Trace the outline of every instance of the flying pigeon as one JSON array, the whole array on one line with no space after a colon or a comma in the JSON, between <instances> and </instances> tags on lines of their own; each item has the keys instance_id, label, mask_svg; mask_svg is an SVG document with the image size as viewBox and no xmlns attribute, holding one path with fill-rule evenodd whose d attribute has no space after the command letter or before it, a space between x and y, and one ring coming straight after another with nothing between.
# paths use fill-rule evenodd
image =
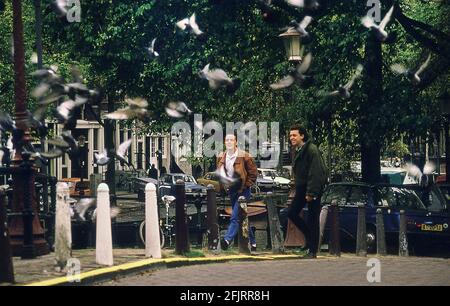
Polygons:
<instances>
[{"instance_id":1,"label":"flying pigeon","mask_svg":"<svg viewBox=\"0 0 450 306\"><path fill-rule=\"evenodd\" d=\"M279 82L271 84L270 87L271 89L276 90L286 88L290 86L295 83L301 83L305 81L307 76L305 74L309 69L312 60L312 56L309 52L304 58L301 64L297 65L297 67L295 68L290 68L289 71L288 75L283 78Z\"/></svg>"},{"instance_id":2,"label":"flying pigeon","mask_svg":"<svg viewBox=\"0 0 450 306\"><path fill-rule=\"evenodd\" d=\"M377 25L371 17L367 15L362 18L361 21L364 26L372 30L379 41L384 42L388 38L388 34L385 30L386 25L388 24L392 16L394 10L394 6L392 6L386 14L379 25Z\"/></svg>"},{"instance_id":3,"label":"flying pigeon","mask_svg":"<svg viewBox=\"0 0 450 306\"><path fill-rule=\"evenodd\" d=\"M226 87L228 92L232 93L238 89L240 85L240 80L237 79L233 80L229 77L225 71L221 69L214 69L210 70L210 64L208 64L199 72L199 76L203 79L209 80L208 81L211 89L217 89L221 87Z\"/></svg>"},{"instance_id":4,"label":"flying pigeon","mask_svg":"<svg viewBox=\"0 0 450 306\"><path fill-rule=\"evenodd\" d=\"M184 102L170 102L165 109L167 114L171 117L174 118L181 118L185 116L190 115L192 112L187 106Z\"/></svg>"},{"instance_id":5,"label":"flying pigeon","mask_svg":"<svg viewBox=\"0 0 450 306\"><path fill-rule=\"evenodd\" d=\"M196 17L195 13L193 14L192 14L190 18L186 18L182 20L177 22L176 24L180 29L184 31L186 30L193 34L197 36L204 34L204 32L200 30L200 29L197 23L196 22Z\"/></svg>"},{"instance_id":6,"label":"flying pigeon","mask_svg":"<svg viewBox=\"0 0 450 306\"><path fill-rule=\"evenodd\" d=\"M400 75L404 74L410 81L413 85L418 85L421 81L419 75L426 69L430 62L431 58L431 54L430 53L426 60L419 68L416 72L414 72L400 64L395 64L391 65L391 70L395 73Z\"/></svg>"}]
</instances>

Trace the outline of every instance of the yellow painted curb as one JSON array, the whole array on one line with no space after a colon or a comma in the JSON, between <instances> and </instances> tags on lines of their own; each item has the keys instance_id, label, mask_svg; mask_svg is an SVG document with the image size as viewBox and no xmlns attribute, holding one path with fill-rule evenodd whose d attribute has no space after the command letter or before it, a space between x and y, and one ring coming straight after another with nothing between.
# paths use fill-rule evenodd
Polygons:
<instances>
[{"instance_id":1,"label":"yellow painted curb","mask_svg":"<svg viewBox=\"0 0 450 306\"><path fill-rule=\"evenodd\" d=\"M298 258L301 256L295 255L269 255L265 256L243 255L233 255L229 256L207 257L190 258L180 257L161 259L147 259L115 266L97 269L82 273L76 277L81 281L87 279L112 273L125 271L145 267L149 268L152 266L158 264L191 263L197 263L220 262L236 260L270 260L294 258ZM48 280L25 284L22 286L55 286L73 283L73 277L67 276L63 277L60 277Z\"/></svg>"}]
</instances>

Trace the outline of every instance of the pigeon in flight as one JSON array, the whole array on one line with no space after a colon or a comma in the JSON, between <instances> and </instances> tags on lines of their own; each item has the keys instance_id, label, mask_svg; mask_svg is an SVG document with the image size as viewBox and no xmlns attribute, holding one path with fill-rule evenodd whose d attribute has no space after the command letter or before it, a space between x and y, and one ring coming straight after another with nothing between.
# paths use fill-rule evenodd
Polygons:
<instances>
[{"instance_id":1,"label":"pigeon in flight","mask_svg":"<svg viewBox=\"0 0 450 306\"><path fill-rule=\"evenodd\" d=\"M165 109L167 114L171 117L174 118L181 118L191 114L192 112L184 102L170 102Z\"/></svg>"},{"instance_id":2,"label":"pigeon in flight","mask_svg":"<svg viewBox=\"0 0 450 306\"><path fill-rule=\"evenodd\" d=\"M200 29L197 23L196 22L196 17L195 13L193 14L192 14L190 18L186 18L182 20L177 22L176 24L180 29L184 31L186 30L191 33L197 36L204 34L204 32L200 30Z\"/></svg>"},{"instance_id":3,"label":"pigeon in flight","mask_svg":"<svg viewBox=\"0 0 450 306\"><path fill-rule=\"evenodd\" d=\"M418 85L421 81L420 77L419 75L426 69L430 62L431 58L431 54L430 53L426 60L419 68L416 72L413 71L409 69L400 64L395 64L391 65L391 70L395 73L399 75L400 75L404 74L410 81L413 85Z\"/></svg>"},{"instance_id":4,"label":"pigeon in flight","mask_svg":"<svg viewBox=\"0 0 450 306\"><path fill-rule=\"evenodd\" d=\"M152 41L151 46L147 47L146 49L150 57L151 58L155 58L159 57L159 54L155 49L156 38L155 37Z\"/></svg>"},{"instance_id":5,"label":"pigeon in flight","mask_svg":"<svg viewBox=\"0 0 450 306\"><path fill-rule=\"evenodd\" d=\"M286 1L289 5L294 6L299 8L316 9L320 6L318 1L316 0L286 0Z\"/></svg>"},{"instance_id":6,"label":"pigeon in flight","mask_svg":"<svg viewBox=\"0 0 450 306\"><path fill-rule=\"evenodd\" d=\"M139 98L134 99L126 98L125 101L128 105L128 107L124 108L108 114L104 115L104 118L115 120L121 120L134 119L136 118L141 120L145 120L148 115L147 107L149 103L145 99Z\"/></svg>"},{"instance_id":7,"label":"pigeon in flight","mask_svg":"<svg viewBox=\"0 0 450 306\"><path fill-rule=\"evenodd\" d=\"M344 85L338 86L340 87L336 90L325 95L334 96L338 96L345 100L349 99L351 97L350 90L354 83L356 79L360 78L363 70L363 66L359 63L354 73L348 82Z\"/></svg>"},{"instance_id":8,"label":"pigeon in flight","mask_svg":"<svg viewBox=\"0 0 450 306\"><path fill-rule=\"evenodd\" d=\"M308 71L312 61L312 57L311 53L308 53L304 58L302 62L295 68L290 68L289 71L288 75L276 83L270 84L270 88L274 90L277 90L289 87L293 84L296 83L301 83L305 81L307 77L305 74Z\"/></svg>"},{"instance_id":9,"label":"pigeon in flight","mask_svg":"<svg viewBox=\"0 0 450 306\"><path fill-rule=\"evenodd\" d=\"M199 76L203 79L208 80L209 85L211 89L217 89L221 87L227 87L227 92L232 93L238 89L240 85L240 80L236 79L232 80L223 69L214 69L210 70L210 64L208 64L199 72Z\"/></svg>"},{"instance_id":10,"label":"pigeon in flight","mask_svg":"<svg viewBox=\"0 0 450 306\"><path fill-rule=\"evenodd\" d=\"M375 34L375 35L379 41L384 42L386 41L389 35L388 34L385 29L386 26L389 22L392 16L394 10L394 6L392 6L386 14L382 20L379 25L376 24L372 17L368 16L369 15L364 16L361 20L362 24L367 28L371 29Z\"/></svg>"},{"instance_id":11,"label":"pigeon in flight","mask_svg":"<svg viewBox=\"0 0 450 306\"><path fill-rule=\"evenodd\" d=\"M94 153L95 158L96 162L97 165L101 166L105 166L110 162L110 158L108 156L107 151L105 148L102 153Z\"/></svg>"}]
</instances>

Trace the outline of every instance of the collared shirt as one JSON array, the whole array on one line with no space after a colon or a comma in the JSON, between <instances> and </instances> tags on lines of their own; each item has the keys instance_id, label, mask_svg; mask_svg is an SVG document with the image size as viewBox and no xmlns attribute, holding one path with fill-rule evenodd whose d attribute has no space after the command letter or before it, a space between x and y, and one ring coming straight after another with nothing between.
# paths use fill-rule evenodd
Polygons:
<instances>
[{"instance_id":1,"label":"collared shirt","mask_svg":"<svg viewBox=\"0 0 450 306\"><path fill-rule=\"evenodd\" d=\"M238 155L238 149L236 149L236 150L233 154L229 154L229 152L226 153L226 159L225 164L226 172L228 177L232 178L234 174L234 164Z\"/></svg>"}]
</instances>

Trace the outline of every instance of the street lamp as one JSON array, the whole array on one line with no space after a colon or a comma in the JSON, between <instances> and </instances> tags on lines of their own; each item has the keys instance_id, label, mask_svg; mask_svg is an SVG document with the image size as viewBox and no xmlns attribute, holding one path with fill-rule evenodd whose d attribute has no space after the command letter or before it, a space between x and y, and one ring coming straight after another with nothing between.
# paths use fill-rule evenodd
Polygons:
<instances>
[{"instance_id":1,"label":"street lamp","mask_svg":"<svg viewBox=\"0 0 450 306\"><path fill-rule=\"evenodd\" d=\"M285 45L285 46L287 57L290 62L299 62L302 60L301 53L301 42L300 38L301 36L293 27L289 27L288 30L278 36L284 39L283 40Z\"/></svg>"},{"instance_id":2,"label":"street lamp","mask_svg":"<svg viewBox=\"0 0 450 306\"><path fill-rule=\"evenodd\" d=\"M301 39L300 41L301 35L293 27L289 27L287 30L279 35L283 40L285 46L286 54L288 61L297 64L302 61L301 52ZM281 143L280 145L280 160L282 164L282 156ZM293 93L291 91L291 104L293 103L294 97ZM294 154L294 150L291 150L291 160L293 160ZM277 105L275 109L278 109Z\"/></svg>"},{"instance_id":3,"label":"street lamp","mask_svg":"<svg viewBox=\"0 0 450 306\"><path fill-rule=\"evenodd\" d=\"M450 96L449 94L446 90L443 94L436 98L439 100L440 104L440 108L441 112L445 119L444 126L445 149L446 173L446 182L450 184L450 145L449 134L450 112Z\"/></svg>"}]
</instances>

